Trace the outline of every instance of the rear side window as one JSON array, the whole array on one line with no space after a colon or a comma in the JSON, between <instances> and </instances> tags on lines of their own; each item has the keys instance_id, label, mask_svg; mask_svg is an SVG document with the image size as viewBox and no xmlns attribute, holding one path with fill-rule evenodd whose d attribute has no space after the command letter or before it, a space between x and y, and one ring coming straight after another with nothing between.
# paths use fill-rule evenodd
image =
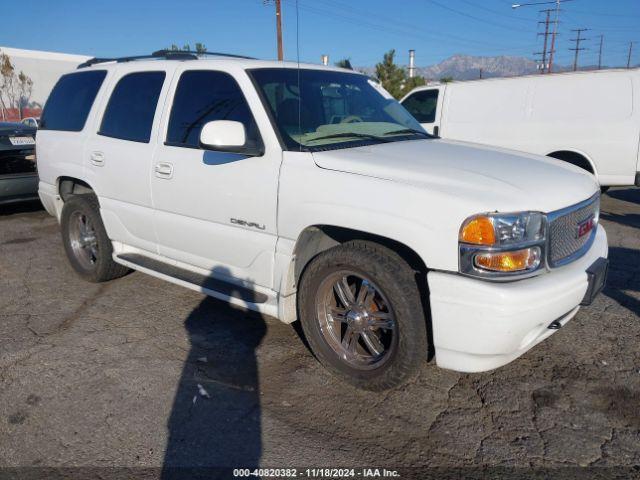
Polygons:
<instances>
[{"instance_id":1,"label":"rear side window","mask_svg":"<svg viewBox=\"0 0 640 480\"><path fill-rule=\"evenodd\" d=\"M241 122L244 126L247 140L245 146L250 148L259 146L261 142L257 127L245 98L239 86L232 76L224 72L210 71L186 71L182 75L177 86L168 127L167 145L198 148L200 132L203 126L210 121L219 120L229 120Z\"/></svg>"},{"instance_id":2,"label":"rear side window","mask_svg":"<svg viewBox=\"0 0 640 480\"><path fill-rule=\"evenodd\" d=\"M402 104L420 123L431 123L435 122L439 89L430 89L416 92L409 96Z\"/></svg>"},{"instance_id":3,"label":"rear side window","mask_svg":"<svg viewBox=\"0 0 640 480\"><path fill-rule=\"evenodd\" d=\"M125 140L149 143L153 122L158 100L165 78L165 72L141 72L129 74L120 79L113 91L105 111L100 129L98 133L102 135Z\"/></svg>"},{"instance_id":4,"label":"rear side window","mask_svg":"<svg viewBox=\"0 0 640 480\"><path fill-rule=\"evenodd\" d=\"M106 75L106 71L100 70L68 74L61 77L49 96L42 115L40 129L45 130L72 131L77 132L83 129L93 103Z\"/></svg>"}]
</instances>

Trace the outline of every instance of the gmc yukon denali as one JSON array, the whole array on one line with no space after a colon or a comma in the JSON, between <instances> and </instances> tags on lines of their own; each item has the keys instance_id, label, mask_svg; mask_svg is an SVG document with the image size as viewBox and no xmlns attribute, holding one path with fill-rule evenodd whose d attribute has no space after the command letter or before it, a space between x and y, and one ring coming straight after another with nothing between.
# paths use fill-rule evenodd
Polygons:
<instances>
[{"instance_id":1,"label":"gmc yukon denali","mask_svg":"<svg viewBox=\"0 0 640 480\"><path fill-rule=\"evenodd\" d=\"M80 276L93 283L112 280L134 269L291 323L299 319L312 352L329 371L362 389L383 390L405 382L425 362L434 358L439 367L465 372L485 371L506 365L565 325L583 305L588 305L603 287L607 269L607 238L599 220L599 187L592 175L576 167L539 156L436 138L426 133L417 121L376 82L357 72L335 68L264 61L219 54L206 56L162 51L145 58L93 59L59 80L45 107L37 140L40 197L48 212L58 218L68 260Z\"/></svg>"}]
</instances>

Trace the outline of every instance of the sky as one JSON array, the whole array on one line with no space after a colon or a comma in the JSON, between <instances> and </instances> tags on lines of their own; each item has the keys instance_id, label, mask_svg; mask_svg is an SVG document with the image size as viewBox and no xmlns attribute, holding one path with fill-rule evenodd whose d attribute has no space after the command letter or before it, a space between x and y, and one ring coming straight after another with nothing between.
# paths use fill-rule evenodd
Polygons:
<instances>
[{"instance_id":1,"label":"sky","mask_svg":"<svg viewBox=\"0 0 640 480\"><path fill-rule=\"evenodd\" d=\"M321 54L328 54L331 62L348 57L354 66L372 66L382 59L384 52L395 48L399 64L407 64L408 49L416 49L416 66L428 66L455 54L484 55L511 55L531 58L542 49L541 25L536 23L544 17L538 10L554 5L537 5L511 9L512 0L282 0L285 59L301 61L319 63ZM277 57L274 0L111 0L107 1L53 0L21 0L19 8L3 7L0 31L0 46L91 55L105 57L145 54L172 45L204 43L208 50L242 54L264 59ZM560 17L556 62L569 65L573 60L571 28L590 28L582 34L589 39L582 44L589 49L580 53L580 65L597 64L600 35L604 35L603 65L626 66L629 41L635 41L632 64L640 64L640 0L570 0L563 5Z\"/></svg>"}]
</instances>

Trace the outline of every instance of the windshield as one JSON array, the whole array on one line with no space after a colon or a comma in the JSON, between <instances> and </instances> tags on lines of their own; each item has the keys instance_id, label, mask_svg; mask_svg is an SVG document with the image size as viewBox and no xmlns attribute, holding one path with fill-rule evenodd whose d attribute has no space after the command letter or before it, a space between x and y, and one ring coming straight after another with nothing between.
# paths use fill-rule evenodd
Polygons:
<instances>
[{"instance_id":1,"label":"windshield","mask_svg":"<svg viewBox=\"0 0 640 480\"><path fill-rule=\"evenodd\" d=\"M324 70L272 68L268 69L254 69L249 72L266 104L281 137L289 150L323 150L430 137L410 114L373 81L360 74Z\"/></svg>"}]
</instances>

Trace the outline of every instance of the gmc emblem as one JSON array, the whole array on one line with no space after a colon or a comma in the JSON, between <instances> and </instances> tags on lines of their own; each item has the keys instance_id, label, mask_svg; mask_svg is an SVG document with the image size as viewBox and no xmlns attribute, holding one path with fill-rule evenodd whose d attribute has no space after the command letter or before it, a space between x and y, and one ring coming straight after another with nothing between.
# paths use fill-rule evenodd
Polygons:
<instances>
[{"instance_id":1,"label":"gmc emblem","mask_svg":"<svg viewBox=\"0 0 640 480\"><path fill-rule=\"evenodd\" d=\"M589 218L578 224L577 229L576 235L576 239L580 238L592 231L594 227L595 223L594 216L589 217Z\"/></svg>"}]
</instances>

